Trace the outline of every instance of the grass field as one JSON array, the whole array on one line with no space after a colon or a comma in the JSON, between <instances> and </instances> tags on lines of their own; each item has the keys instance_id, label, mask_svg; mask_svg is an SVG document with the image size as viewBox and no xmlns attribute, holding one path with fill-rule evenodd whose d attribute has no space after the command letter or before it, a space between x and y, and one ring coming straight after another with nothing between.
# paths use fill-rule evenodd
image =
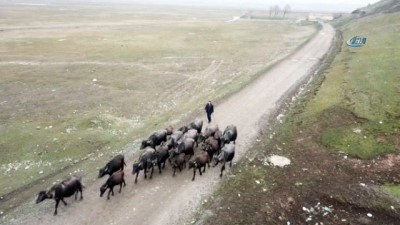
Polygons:
<instances>
[{"instance_id":1,"label":"grass field","mask_svg":"<svg viewBox=\"0 0 400 225\"><path fill-rule=\"evenodd\" d=\"M266 128L250 153L232 168L230 176L204 205L204 210L198 213L197 221L202 224L320 224L397 224L399 220L399 171L398 167L400 147L400 92L399 67L398 60L400 56L398 37L400 13L376 13L367 17L348 20L337 27L342 37L333 54L324 69L309 86L303 86L301 94L295 95L295 101L286 103L278 119L284 122L270 121L276 126ZM271 166L267 161L267 157L275 154L287 157L293 162L288 166L282 168ZM360 48L351 48L346 45L346 40L356 35L366 35L368 44Z\"/></svg>"},{"instance_id":2,"label":"grass field","mask_svg":"<svg viewBox=\"0 0 400 225\"><path fill-rule=\"evenodd\" d=\"M315 32L315 26L298 26L291 20L279 21L243 20L227 22L235 16L241 16L241 11L138 6L124 5L63 5L27 6L3 4L0 18L0 65L1 69L0 94L0 172L3 177L0 181L0 197L34 182L43 181L43 187L62 177L60 173L79 173L94 177L98 167L103 165L110 157L118 152L138 149L137 140L143 138L153 131L171 124L177 126L201 112L204 103L209 99L218 100L240 89L270 66L292 52Z\"/></svg>"},{"instance_id":3,"label":"grass field","mask_svg":"<svg viewBox=\"0 0 400 225\"><path fill-rule=\"evenodd\" d=\"M400 69L396 59L400 57L400 52L392 50L399 48L396 33L400 26L398 14L382 14L355 21L342 29L345 41L356 34L363 34L367 36L368 44L361 48L349 48L343 44L342 51L326 74L326 79L317 97L311 102L310 106L306 112L311 116L316 113L339 107L352 113L355 117L363 119L363 123L331 128L326 130L322 136L322 141L325 145L359 158L368 159L387 153L399 152L400 148L398 137L400 130L399 121L400 101L397 95L400 91L399 84L400 80L396 72Z\"/></svg>"}]
</instances>

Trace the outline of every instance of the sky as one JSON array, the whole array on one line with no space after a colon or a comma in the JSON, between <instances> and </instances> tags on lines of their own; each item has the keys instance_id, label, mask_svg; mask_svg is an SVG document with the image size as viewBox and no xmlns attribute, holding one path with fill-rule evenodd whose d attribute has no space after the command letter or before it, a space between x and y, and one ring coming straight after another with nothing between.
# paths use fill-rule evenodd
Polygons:
<instances>
[{"instance_id":1,"label":"sky","mask_svg":"<svg viewBox=\"0 0 400 225\"><path fill-rule=\"evenodd\" d=\"M315 0L120 0L126 2L137 2L157 4L180 5L207 6L227 7L231 7L249 9L264 9L268 8L272 5L279 5L282 9L286 4L290 5L292 10L297 11L318 11L341 12L350 12L358 8L366 6L370 3L372 4L380 0Z\"/></svg>"},{"instance_id":2,"label":"sky","mask_svg":"<svg viewBox=\"0 0 400 225\"><path fill-rule=\"evenodd\" d=\"M372 4L380 0L0 0L0 3L4 1L9 2L30 3L53 2L51 3L63 2L78 3L76 2L107 3L111 3L115 4L122 3L130 3L153 4L172 5L195 6L224 7L233 7L247 10L252 9L269 9L269 7L277 5L281 8L284 8L288 3L290 6L292 11L315 11L338 12L350 12L358 8L366 6L370 3Z\"/></svg>"}]
</instances>

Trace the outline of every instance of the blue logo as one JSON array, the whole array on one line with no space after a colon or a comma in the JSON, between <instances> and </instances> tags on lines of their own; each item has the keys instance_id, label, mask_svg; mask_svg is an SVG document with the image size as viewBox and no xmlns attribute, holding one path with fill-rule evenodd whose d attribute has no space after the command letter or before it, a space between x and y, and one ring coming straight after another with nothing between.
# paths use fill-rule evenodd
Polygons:
<instances>
[{"instance_id":1,"label":"blue logo","mask_svg":"<svg viewBox=\"0 0 400 225\"><path fill-rule=\"evenodd\" d=\"M348 40L347 41L347 45L351 47L363 47L361 46L365 45L367 38L365 37L360 36L356 36Z\"/></svg>"}]
</instances>

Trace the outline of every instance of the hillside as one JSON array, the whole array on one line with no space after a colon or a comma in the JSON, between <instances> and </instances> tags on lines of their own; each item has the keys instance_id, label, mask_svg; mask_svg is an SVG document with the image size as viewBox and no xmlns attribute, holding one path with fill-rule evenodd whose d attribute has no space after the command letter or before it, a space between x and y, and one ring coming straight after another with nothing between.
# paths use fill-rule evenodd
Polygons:
<instances>
[{"instance_id":1,"label":"hillside","mask_svg":"<svg viewBox=\"0 0 400 225\"><path fill-rule=\"evenodd\" d=\"M338 34L335 48L311 84L303 86L290 102L284 104L281 112L271 124L275 124L261 132L260 142L254 146L252 152L232 170L231 178L227 179L198 215L198 224L386 224L398 224L400 217L400 189L398 185L400 181L400 170L397 166L400 162L400 101L398 97L400 90L400 81L398 76L400 52L395 50L399 48L398 35L400 28L400 12L396 12L398 1L383 1L359 10L367 12L360 16L356 12L349 18L334 22L337 26ZM267 157L276 154L291 159L291 164L282 168L272 166L268 162ZM359 48L351 48L346 45L346 40L356 35L364 35L367 39L367 44Z\"/></svg>"},{"instance_id":2,"label":"hillside","mask_svg":"<svg viewBox=\"0 0 400 225\"><path fill-rule=\"evenodd\" d=\"M365 16L377 14L382 13L391 13L400 11L400 1L396 0L383 0L381 1L376 3L372 5L369 5L365 7L355 10L351 13L354 15Z\"/></svg>"}]
</instances>

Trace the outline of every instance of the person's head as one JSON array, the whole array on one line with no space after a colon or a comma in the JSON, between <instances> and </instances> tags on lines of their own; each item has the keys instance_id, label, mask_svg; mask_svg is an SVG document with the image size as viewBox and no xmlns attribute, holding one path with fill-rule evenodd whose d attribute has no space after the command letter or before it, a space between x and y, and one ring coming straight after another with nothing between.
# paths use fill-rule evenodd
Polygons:
<instances>
[{"instance_id":1,"label":"person's head","mask_svg":"<svg viewBox=\"0 0 400 225\"><path fill-rule=\"evenodd\" d=\"M211 104L211 100L209 100L208 103Z\"/></svg>"}]
</instances>

